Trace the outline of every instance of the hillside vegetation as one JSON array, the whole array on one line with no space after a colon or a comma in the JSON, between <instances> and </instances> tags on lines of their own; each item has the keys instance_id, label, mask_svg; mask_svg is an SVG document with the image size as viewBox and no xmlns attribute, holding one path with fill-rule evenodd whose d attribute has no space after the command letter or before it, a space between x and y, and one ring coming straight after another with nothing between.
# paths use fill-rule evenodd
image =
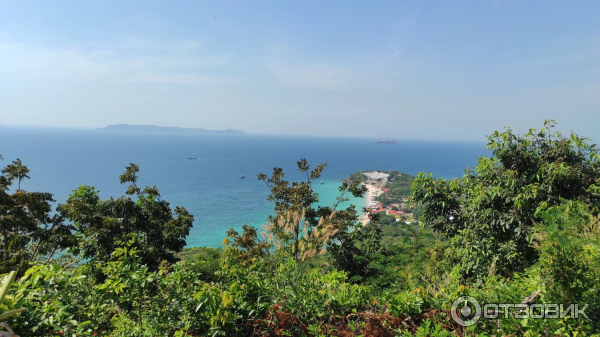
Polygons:
<instances>
[{"instance_id":1,"label":"hillside vegetation","mask_svg":"<svg viewBox=\"0 0 600 337\"><path fill-rule=\"evenodd\" d=\"M3 168L0 182L0 273L18 272L14 283L6 283L6 297L0 299L0 320L21 336L600 336L600 161L597 147L584 137L552 132L553 122L548 120L542 129L518 135L510 129L490 135L488 146L493 156L479 158L477 168L454 180L434 179L431 174L392 176L386 197L405 200L408 208L419 204L421 224L398 221L389 215L369 213L370 221L364 226L357 219L364 210L337 207L351 195L358 198L367 191L357 178L341 184L338 202L330 207L315 206L320 197L312 190L312 181L319 179L327 163L311 168L305 159L298 161L298 170L306 174L305 181L287 181L281 167L257 177L268 187L275 210L261 229L243 225L243 231L229 230L221 248L183 248L194 218L184 207L173 207L161 198L158 188L138 186L138 165L129 165L119 181L127 185L125 197L102 200L94 187L82 186L73 191L66 203L52 209L52 193L22 191L19 183L33 174L19 159ZM564 317L540 319L518 317L524 313L513 307L492 319L478 316L473 302L465 304L465 295L477 300L481 306L492 304L575 304L586 313L576 318L574 310Z\"/></svg>"}]
</instances>

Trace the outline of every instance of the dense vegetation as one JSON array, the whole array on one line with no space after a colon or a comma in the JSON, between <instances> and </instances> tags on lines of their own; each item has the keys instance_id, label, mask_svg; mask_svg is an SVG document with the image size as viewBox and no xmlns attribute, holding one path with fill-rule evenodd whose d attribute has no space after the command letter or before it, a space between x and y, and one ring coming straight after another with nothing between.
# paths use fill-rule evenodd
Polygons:
<instances>
[{"instance_id":1,"label":"dense vegetation","mask_svg":"<svg viewBox=\"0 0 600 337\"><path fill-rule=\"evenodd\" d=\"M404 173L400 173L395 171L385 172L384 173L390 174L387 180L385 187L390 189L385 193L383 193L377 196L375 199L385 205L396 203L404 203L405 199L409 196L411 191L411 187L415 177Z\"/></svg>"},{"instance_id":2,"label":"dense vegetation","mask_svg":"<svg viewBox=\"0 0 600 337\"><path fill-rule=\"evenodd\" d=\"M93 187L81 186L52 214L52 194L21 191L20 180L29 178L29 170L18 160L7 166L0 177L0 273L19 272L14 283L6 282L6 297L0 296L0 319L21 336L183 336L187 335L266 336L600 336L600 203L600 168L598 149L583 137L550 132L554 123L548 122L543 129L516 136L511 129L488 137L493 156L480 158L476 169L451 182L422 173L412 182L409 203L422 206L421 224L396 221L395 217L373 214L369 223L363 226L357 219L361 211L352 206L341 210L337 206L350 195L361 196L366 190L357 180L349 180L341 186L338 201L333 207L313 207L319 196L311 188L312 181L319 178L326 164L311 169L305 159L298 162L298 169L306 175L306 181L286 182L284 172L276 167L271 175L259 174L271 192L269 198L274 204L274 213L260 230L246 225L241 233L230 229L221 249L203 248L183 249L193 218L183 207L172 207L161 199L157 187L137 187L138 166L131 164L119 180L130 185L124 198L101 200ZM516 309L492 319L481 318L472 326L464 327L451 318L453 300L469 295L482 303L520 303L533 294L528 302L588 305L584 311L589 319L568 317L546 319L518 318ZM478 318L462 310L462 319Z\"/></svg>"}]
</instances>

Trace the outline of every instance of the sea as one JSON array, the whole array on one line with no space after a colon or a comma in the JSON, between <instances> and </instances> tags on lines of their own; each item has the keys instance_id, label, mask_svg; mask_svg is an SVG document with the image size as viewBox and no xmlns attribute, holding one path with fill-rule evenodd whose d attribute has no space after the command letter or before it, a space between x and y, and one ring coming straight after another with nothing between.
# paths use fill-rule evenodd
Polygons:
<instances>
[{"instance_id":1,"label":"sea","mask_svg":"<svg viewBox=\"0 0 600 337\"><path fill-rule=\"evenodd\" d=\"M195 217L193 227L187 239L187 247L220 247L228 229L248 224L258 227L264 224L273 210L273 203L267 200L269 190L265 183L257 179L258 172L270 175L274 167L283 167L286 180L297 181L307 178L298 172L296 162L305 157L312 168L321 163L328 163L321 177L313 187L320 197L319 205L330 205L335 202L342 179L359 170L395 170L412 175L422 172L433 173L435 177L449 179L461 177L466 167L475 167L478 157L489 154L484 141L478 142L396 139L397 144L376 144L377 138L296 136L255 134L234 135L134 132L110 131L97 129L49 128L0 126L0 154L5 158L0 163L3 167L19 157L30 170L29 179L22 182L22 188L29 191L53 192L56 205L65 202L71 193L81 185L94 186L103 198L124 196L127 186L119 184L119 177L131 162L140 165L139 186L157 186L163 199L169 201L172 207L183 206ZM355 204L360 210L365 204L364 199L353 198L344 205Z\"/></svg>"}]
</instances>

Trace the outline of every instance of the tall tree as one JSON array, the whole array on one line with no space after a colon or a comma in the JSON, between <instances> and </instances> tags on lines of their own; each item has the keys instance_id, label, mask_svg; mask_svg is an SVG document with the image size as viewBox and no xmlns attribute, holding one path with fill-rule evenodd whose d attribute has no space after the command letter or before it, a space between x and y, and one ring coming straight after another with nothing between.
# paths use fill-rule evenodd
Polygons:
<instances>
[{"instance_id":1,"label":"tall tree","mask_svg":"<svg viewBox=\"0 0 600 337\"><path fill-rule=\"evenodd\" d=\"M412 185L412 202L422 202L424 206L422 220L432 225L435 230L447 234L450 239L450 255L455 258L465 276L484 277L494 261L498 273L508 275L520 271L536 262L538 258L536 251L530 245L533 235L533 227L541 221L535 212L560 204L562 199L580 201L587 205L592 213L597 214L600 206L600 165L597 145L589 143L589 139L572 133L569 138L551 130L555 125L555 121L546 121L540 130L532 129L524 135L515 134L511 128L502 133L496 132L488 137L489 142L487 147L494 154L490 157L480 157L475 171L466 171L463 178L454 180L434 179L432 175L421 173Z\"/></svg>"},{"instance_id":2,"label":"tall tree","mask_svg":"<svg viewBox=\"0 0 600 337\"><path fill-rule=\"evenodd\" d=\"M31 179L27 174L31 171L27 167L23 165L21 160L18 157L13 163L9 165L2 170L2 172L6 177L12 181L17 180L18 184L17 191L21 190L21 181L24 179Z\"/></svg>"},{"instance_id":3,"label":"tall tree","mask_svg":"<svg viewBox=\"0 0 600 337\"><path fill-rule=\"evenodd\" d=\"M348 200L348 194L357 197L362 197L367 189L358 182L344 182L339 188L340 195L332 206L321 206L315 207L319 199L318 193L313 191L312 182L320 177L327 163L322 163L311 171L307 160L303 158L297 162L298 171L306 176L306 180L290 182L284 179L284 173L282 169L277 167L273 169L272 177L260 173L257 178L265 182L271 193L267 199L275 203L274 210L275 214L269 217L270 225L268 229L281 244L289 246L296 260L304 253L311 255L321 250L334 234L341 230L347 229L349 225L357 220L358 213L353 206L343 209L337 209L340 203Z\"/></svg>"},{"instance_id":4,"label":"tall tree","mask_svg":"<svg viewBox=\"0 0 600 337\"><path fill-rule=\"evenodd\" d=\"M71 227L58 215L51 216L53 198L51 193L43 192L29 192L22 190L20 184L23 179L30 179L27 174L31 171L22 164L21 160L17 159L3 169L0 178L0 274L14 270L18 270L20 274L27 269L32 261L41 256L67 247L72 244ZM11 188L15 181L18 183L16 191L12 192Z\"/></svg>"},{"instance_id":5,"label":"tall tree","mask_svg":"<svg viewBox=\"0 0 600 337\"><path fill-rule=\"evenodd\" d=\"M136 196L137 200L125 196L117 199L110 198L102 201L97 191L92 187L83 185L73 192L65 204L60 206L58 210L65 217L73 222L79 244L73 248L73 252L87 258L95 259L102 262L112 260L111 254L117 247L117 241L125 242L133 236L137 239L139 253L142 263L153 269L157 269L163 260L172 263L177 261L175 253L181 251L186 243L186 238L192 226L193 216L184 207L176 207L172 210L169 202L160 199L160 192L155 186L142 188L137 185L139 166L132 163L120 177L120 183L131 183L126 192L127 195Z\"/></svg>"},{"instance_id":6,"label":"tall tree","mask_svg":"<svg viewBox=\"0 0 600 337\"><path fill-rule=\"evenodd\" d=\"M373 261L382 258L382 248L381 241L382 237L380 227L377 223L376 219L373 219L365 226L356 223L345 226L334 236L334 240L329 241L327 245L327 250L335 267L348 273L349 280L357 283L368 282L380 276L381 268L374 268Z\"/></svg>"}]
</instances>

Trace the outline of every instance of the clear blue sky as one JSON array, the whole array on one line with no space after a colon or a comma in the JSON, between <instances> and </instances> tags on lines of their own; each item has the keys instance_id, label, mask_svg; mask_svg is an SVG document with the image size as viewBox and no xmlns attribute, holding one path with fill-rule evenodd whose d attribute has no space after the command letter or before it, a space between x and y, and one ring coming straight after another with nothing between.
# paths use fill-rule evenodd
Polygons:
<instances>
[{"instance_id":1,"label":"clear blue sky","mask_svg":"<svg viewBox=\"0 0 600 337\"><path fill-rule=\"evenodd\" d=\"M120 123L244 130L248 132L348 136L483 140L483 136L510 124L519 131L541 126L544 119L556 119L561 129L600 139L600 1L265 1L252 0L234 1L52 1L0 0L0 125L99 127Z\"/></svg>"}]
</instances>

